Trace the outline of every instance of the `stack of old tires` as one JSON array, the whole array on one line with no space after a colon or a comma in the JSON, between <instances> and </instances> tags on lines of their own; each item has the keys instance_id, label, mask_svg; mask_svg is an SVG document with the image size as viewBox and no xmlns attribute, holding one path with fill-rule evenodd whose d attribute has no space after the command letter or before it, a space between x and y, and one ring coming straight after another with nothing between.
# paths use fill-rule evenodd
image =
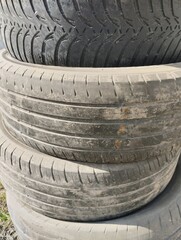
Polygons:
<instances>
[{"instance_id":1,"label":"stack of old tires","mask_svg":"<svg viewBox=\"0 0 181 240\"><path fill-rule=\"evenodd\" d=\"M2 36L7 49L0 52L0 103L1 109L0 138L0 177L6 189L9 210L20 240L151 240L181 239L181 163L177 164L181 150L181 126L180 122L181 112L181 53L181 0L28 0L0 0L0 12L2 19Z\"/></svg>"}]
</instances>

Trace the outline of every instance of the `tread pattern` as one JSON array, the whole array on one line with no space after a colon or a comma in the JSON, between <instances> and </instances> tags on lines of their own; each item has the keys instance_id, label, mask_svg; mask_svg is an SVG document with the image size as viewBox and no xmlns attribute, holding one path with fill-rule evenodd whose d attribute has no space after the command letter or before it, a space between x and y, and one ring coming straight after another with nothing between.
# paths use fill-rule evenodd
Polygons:
<instances>
[{"instance_id":1,"label":"tread pattern","mask_svg":"<svg viewBox=\"0 0 181 240\"><path fill-rule=\"evenodd\" d=\"M145 1L139 0L133 1L114 0L110 2L109 0L96 1L88 0L72 0L68 2L65 0L50 1L44 0L39 1L31 0L27 0L21 1L17 0L11 1L1 0L0 7L0 11L3 18L2 31L6 46L12 56L22 61L51 65L91 67L108 67L129 66L159 64L177 62L181 60L180 21L180 0L171 0Z\"/></svg>"},{"instance_id":2,"label":"tread pattern","mask_svg":"<svg viewBox=\"0 0 181 240\"><path fill-rule=\"evenodd\" d=\"M162 155L160 158L153 158L149 161L129 164L121 164L117 165L111 164L104 164L100 165L96 164L83 164L70 162L57 158L52 157L42 154L23 145L22 145L9 135L1 125L0 136L0 173L1 179L8 191L12 191L24 202L36 211L53 218L61 219L71 221L93 221L107 219L123 215L146 204L158 195L166 186L170 180L176 167L180 150L173 155L169 154Z\"/></svg>"},{"instance_id":3,"label":"tread pattern","mask_svg":"<svg viewBox=\"0 0 181 240\"><path fill-rule=\"evenodd\" d=\"M116 240L122 239L127 240L133 239L138 240L142 239L149 240L153 240L157 239L164 240L174 240L179 239L180 235L181 213L181 191L180 186L181 180L180 175L181 167L180 162L176 172L176 173L171 183L163 193L153 202L142 209L125 217L114 220L100 222L99 224L91 223L80 223L60 221L48 218L35 212L25 204L20 202L20 200L17 201L15 196L12 191L8 191L8 204L11 216L18 231L20 239L38 239L47 240L47 238L51 240L59 239L70 240L72 235L76 239L83 240L96 239L101 240L105 240L113 238ZM39 230L43 228L43 232ZM21 210L17 212L18 208Z\"/></svg>"},{"instance_id":4,"label":"tread pattern","mask_svg":"<svg viewBox=\"0 0 181 240\"><path fill-rule=\"evenodd\" d=\"M46 67L29 64L23 64L11 58L6 52L2 52L0 58L0 93L1 109L6 127L16 138L30 146L37 149L42 152L65 159L77 161L103 163L110 163L131 162L147 160L155 156L160 156L166 151L167 153L177 151L180 147L180 115L181 103L180 98L181 94L180 83L181 79L180 75L179 64L171 66L132 68L126 76L127 69L120 68L120 73L115 69L105 73L100 70L93 71L89 70L77 73L75 69L67 69L55 67ZM97 88L99 88L98 95L96 95Z\"/></svg>"},{"instance_id":5,"label":"tread pattern","mask_svg":"<svg viewBox=\"0 0 181 240\"><path fill-rule=\"evenodd\" d=\"M21 131L19 131L10 124L8 122L7 118L5 118L5 124L7 129L14 137L27 145L39 150L41 152L57 157L61 157L62 159L66 159L74 161L90 162L95 163L125 163L149 160L153 157L161 156L164 152L171 153L177 152L180 148L179 139L178 141L172 140L167 139L164 143L160 143L154 146L154 145L146 147L142 147L135 149L123 149L119 148L120 141L116 141L116 149L114 148L117 151L112 151L108 149L101 149L103 148L98 149L94 148L95 149L87 148L83 148L82 144L74 148L70 146L59 146L58 144L54 144L48 143L49 139L47 137L46 141L38 140L34 137L29 137L27 133L25 134ZM179 132L176 133L180 136ZM90 140L87 141L90 142Z\"/></svg>"}]
</instances>

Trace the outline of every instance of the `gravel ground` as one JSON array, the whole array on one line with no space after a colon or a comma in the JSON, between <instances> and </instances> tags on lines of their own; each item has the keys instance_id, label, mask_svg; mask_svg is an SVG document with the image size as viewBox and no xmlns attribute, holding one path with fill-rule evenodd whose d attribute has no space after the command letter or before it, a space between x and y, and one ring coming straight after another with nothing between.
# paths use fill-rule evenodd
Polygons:
<instances>
[{"instance_id":1,"label":"gravel ground","mask_svg":"<svg viewBox=\"0 0 181 240\"><path fill-rule=\"evenodd\" d=\"M5 191L1 183L0 184L0 240L17 240L16 232L15 231L12 223L7 209L6 200L6 196Z\"/></svg>"}]
</instances>

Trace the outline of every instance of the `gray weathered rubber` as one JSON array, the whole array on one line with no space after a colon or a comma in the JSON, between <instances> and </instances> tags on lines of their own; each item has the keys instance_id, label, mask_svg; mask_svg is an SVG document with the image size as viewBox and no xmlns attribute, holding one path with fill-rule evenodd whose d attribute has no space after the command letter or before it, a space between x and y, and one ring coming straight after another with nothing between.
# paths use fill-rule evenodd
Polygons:
<instances>
[{"instance_id":1,"label":"gray weathered rubber","mask_svg":"<svg viewBox=\"0 0 181 240\"><path fill-rule=\"evenodd\" d=\"M174 172L180 152L172 150L169 154L165 154L158 158L153 158L148 161L120 164L82 164L77 162L71 162L57 158L45 155L22 144L17 141L1 126L0 129L0 148L1 152L0 165L0 176L2 181L7 189L14 192L22 202L24 202L36 211L42 214L53 218L74 221L93 221L113 218L124 215L144 205L149 202L159 194L166 186L169 182Z\"/></svg>"},{"instance_id":2,"label":"gray weathered rubber","mask_svg":"<svg viewBox=\"0 0 181 240\"><path fill-rule=\"evenodd\" d=\"M87 162L102 163L113 163L143 161L155 156L161 156L162 154L180 146L181 126L180 128L181 106L180 98L181 94L181 78L180 63L172 65L165 65L153 67L125 68L109 69L83 69L54 67L22 63L12 58L4 50L0 57L0 92L1 106L8 130L18 139L33 147L45 153L64 159Z\"/></svg>"},{"instance_id":3,"label":"gray weathered rubber","mask_svg":"<svg viewBox=\"0 0 181 240\"><path fill-rule=\"evenodd\" d=\"M142 209L128 216L113 220L96 223L78 223L58 221L46 217L33 211L25 205L20 203L19 199L17 200L11 192L8 192L8 204L11 216L18 232L20 240L90 240L94 239L99 240L108 240L112 239L117 240L171 240L179 240L181 235L181 168L181 162L180 162L173 179L167 188L159 197Z\"/></svg>"},{"instance_id":4,"label":"gray weathered rubber","mask_svg":"<svg viewBox=\"0 0 181 240\"><path fill-rule=\"evenodd\" d=\"M1 33L1 28L2 20L0 16L0 50L4 48L4 46Z\"/></svg>"},{"instance_id":5,"label":"gray weathered rubber","mask_svg":"<svg viewBox=\"0 0 181 240\"><path fill-rule=\"evenodd\" d=\"M52 67L47 67L36 65L22 63L11 58L6 52L2 52L0 59L0 78L1 76L0 87L1 107L9 130L15 137L29 145L47 154L53 155L64 159L88 162L105 163L109 163L132 162L146 160L153 156L159 156L173 148L178 148L180 141L180 112L181 107L180 100L181 92L180 87L180 64L152 67L107 69L83 69Z\"/></svg>"}]
</instances>

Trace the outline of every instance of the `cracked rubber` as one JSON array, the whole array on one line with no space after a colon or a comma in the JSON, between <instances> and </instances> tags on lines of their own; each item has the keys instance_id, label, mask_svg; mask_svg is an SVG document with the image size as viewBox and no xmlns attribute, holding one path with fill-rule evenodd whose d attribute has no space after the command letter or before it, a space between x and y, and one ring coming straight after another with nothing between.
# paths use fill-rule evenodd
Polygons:
<instances>
[{"instance_id":1,"label":"cracked rubber","mask_svg":"<svg viewBox=\"0 0 181 240\"><path fill-rule=\"evenodd\" d=\"M162 64L181 61L181 44L180 37L181 7L180 0L151 0L104 0L100 1L96 0L54 0L50 1L46 0L12 0L14 1L0 0L0 12L3 18L3 27L2 32L6 46L12 56L22 61L41 64L79 67L111 67Z\"/></svg>"},{"instance_id":2,"label":"cracked rubber","mask_svg":"<svg viewBox=\"0 0 181 240\"><path fill-rule=\"evenodd\" d=\"M94 221L110 219L125 215L136 209L138 209L152 200L166 187L172 177L176 167L180 150L174 153L166 154L160 157L137 163L115 164L85 164L72 162L45 155L22 144L12 137L1 124L0 131L0 178L6 189L12 191L23 202L36 211L51 218L72 221Z\"/></svg>"},{"instance_id":3,"label":"cracked rubber","mask_svg":"<svg viewBox=\"0 0 181 240\"><path fill-rule=\"evenodd\" d=\"M93 239L100 240L108 240L112 239L119 240L157 240L155 239L164 240L179 240L181 236L181 173L181 162L179 162L177 169L171 182L163 193L152 202L140 210L125 217L114 220L104 221L97 223L76 223L53 220L35 212L25 205L20 203L19 198L17 201L12 192L8 191L8 204L10 213L19 235L20 240L75 240L89 240Z\"/></svg>"},{"instance_id":4,"label":"cracked rubber","mask_svg":"<svg viewBox=\"0 0 181 240\"><path fill-rule=\"evenodd\" d=\"M11 58L7 52L2 51L0 55L0 93L1 109L7 128L16 138L30 146L50 155L64 159L76 161L99 163L113 163L143 161L155 157L160 156L164 153L180 147L180 143L181 129L180 124L181 110L181 77L180 64L143 67L108 69L82 69L45 66L23 63Z\"/></svg>"}]
</instances>

